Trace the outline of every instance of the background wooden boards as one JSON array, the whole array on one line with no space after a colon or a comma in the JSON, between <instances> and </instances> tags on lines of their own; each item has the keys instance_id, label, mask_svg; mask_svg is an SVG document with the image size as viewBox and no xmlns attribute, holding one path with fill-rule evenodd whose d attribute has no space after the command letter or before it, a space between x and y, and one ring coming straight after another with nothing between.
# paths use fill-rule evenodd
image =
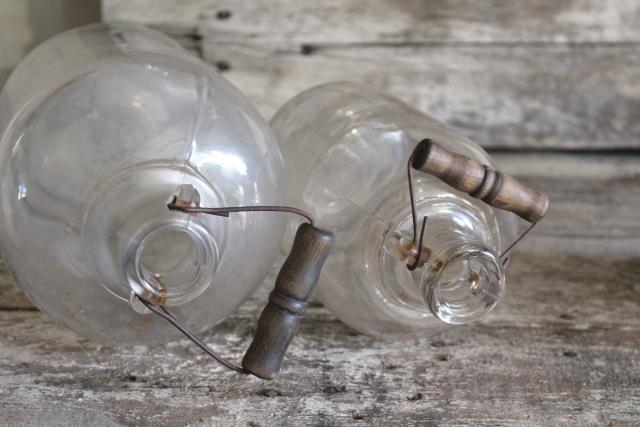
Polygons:
<instances>
[{"instance_id":1,"label":"background wooden boards","mask_svg":"<svg viewBox=\"0 0 640 427\"><path fill-rule=\"evenodd\" d=\"M362 80L397 96L466 133L486 147L573 149L597 149L638 148L640 144L639 106L640 56L637 49L640 31L640 7L637 1L600 2L583 0L563 1L424 1L402 0L349 1L334 0L317 2L252 0L232 1L205 0L180 2L143 0L132 1L106 0L103 7L105 20L135 22L164 30L222 71L226 77L243 90L267 118L299 91L330 80Z\"/></svg>"},{"instance_id":2,"label":"background wooden boards","mask_svg":"<svg viewBox=\"0 0 640 427\"><path fill-rule=\"evenodd\" d=\"M103 0L103 20L108 21L129 21L157 27L172 35L198 33L220 40L253 40L257 42L328 43L343 45L361 44L445 42L484 43L507 42L640 42L640 16L637 3L633 1L561 0L550 2L543 0L517 0L513 1L487 0L377 0L359 1L325 0L318 2L282 0L184 0L178 3L171 0Z\"/></svg>"}]
</instances>

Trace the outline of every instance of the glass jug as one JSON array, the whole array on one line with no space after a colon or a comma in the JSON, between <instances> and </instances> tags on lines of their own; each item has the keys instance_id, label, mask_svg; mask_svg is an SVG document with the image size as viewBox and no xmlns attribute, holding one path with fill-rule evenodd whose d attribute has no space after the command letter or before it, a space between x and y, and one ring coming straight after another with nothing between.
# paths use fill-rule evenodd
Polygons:
<instances>
[{"instance_id":1,"label":"glass jug","mask_svg":"<svg viewBox=\"0 0 640 427\"><path fill-rule=\"evenodd\" d=\"M282 214L239 212L228 218L171 211L166 206L173 196L187 206L227 206L281 203L282 157L267 124L236 88L168 37L143 27L99 24L68 31L45 42L28 55L12 74L0 96L0 205L0 248L17 283L38 307L54 320L93 340L109 343L163 342L180 334L158 316L148 315L135 294L171 308L187 328L198 332L214 326L253 293L271 267L281 242L284 225Z\"/></svg>"},{"instance_id":2,"label":"glass jug","mask_svg":"<svg viewBox=\"0 0 640 427\"><path fill-rule=\"evenodd\" d=\"M493 170L491 159L480 146L423 113L366 85L353 82L337 82L317 86L298 95L284 105L270 123L283 153L288 179L288 202L311 212L320 226L333 232L336 237L335 246L325 265L317 290L318 298L341 320L360 332L379 337L423 336L441 331L448 324L463 324L482 317L494 307L505 292L504 263L500 255L517 236L517 219L512 213L498 209L447 184L442 178L457 178L456 174L436 176L413 171L409 162L418 143L426 139L433 153L462 154L482 171ZM419 234L424 224L423 245L415 245ZM413 216L409 182L412 186L416 212Z\"/></svg>"}]
</instances>

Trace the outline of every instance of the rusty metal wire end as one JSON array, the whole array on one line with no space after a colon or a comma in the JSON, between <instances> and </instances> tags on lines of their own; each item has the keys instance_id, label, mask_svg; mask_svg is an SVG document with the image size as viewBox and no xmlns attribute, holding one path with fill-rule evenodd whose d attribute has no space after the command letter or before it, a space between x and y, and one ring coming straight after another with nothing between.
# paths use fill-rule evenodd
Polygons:
<instances>
[{"instance_id":1,"label":"rusty metal wire end","mask_svg":"<svg viewBox=\"0 0 640 427\"><path fill-rule=\"evenodd\" d=\"M180 211L186 213L201 213L224 217L229 217L229 213L240 212L280 212L296 214L305 218L311 226L314 224L311 214L301 209L293 207L276 205L272 206L248 206L226 207L218 207L214 208L186 206L180 203L176 195L173 200L167 205L168 209L174 211Z\"/></svg>"},{"instance_id":2,"label":"rusty metal wire end","mask_svg":"<svg viewBox=\"0 0 640 427\"><path fill-rule=\"evenodd\" d=\"M418 249L415 260L412 265L407 265L408 270L411 271L415 270L421 263L421 259L423 251L423 244L427 221L428 217L424 216L423 218L420 235L418 245ZM414 236L414 244L415 242L415 234Z\"/></svg>"},{"instance_id":3,"label":"rusty metal wire end","mask_svg":"<svg viewBox=\"0 0 640 427\"><path fill-rule=\"evenodd\" d=\"M148 309L168 321L190 340L216 361L227 368L238 373L245 374L249 374L243 368L232 363L227 360L209 347L184 327L179 322L173 313L171 313L164 305L158 305L147 300L138 295L136 296Z\"/></svg>"},{"instance_id":4,"label":"rusty metal wire end","mask_svg":"<svg viewBox=\"0 0 640 427\"><path fill-rule=\"evenodd\" d=\"M511 251L517 247L521 242L531 231L538 223L539 221L531 223L532 224L528 228L505 249L499 257L502 262L503 266L506 266L509 261L509 257L508 256Z\"/></svg>"}]
</instances>

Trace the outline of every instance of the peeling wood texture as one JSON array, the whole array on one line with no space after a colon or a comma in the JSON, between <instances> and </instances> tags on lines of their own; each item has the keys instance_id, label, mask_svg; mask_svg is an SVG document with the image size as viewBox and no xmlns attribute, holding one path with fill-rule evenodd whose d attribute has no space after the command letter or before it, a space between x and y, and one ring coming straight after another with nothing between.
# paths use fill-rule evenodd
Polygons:
<instances>
[{"instance_id":1,"label":"peeling wood texture","mask_svg":"<svg viewBox=\"0 0 640 427\"><path fill-rule=\"evenodd\" d=\"M640 85L640 4L636 1L560 0L475 1L329 0L310 2L283 0L103 0L104 20L142 23L163 30L224 73L269 117L287 98L315 84L338 79L359 79L392 93L443 120L491 149L500 169L551 195L549 213L512 260L506 299L483 321L410 342L383 342L352 332L319 304L312 304L286 357L281 375L271 382L242 377L215 364L185 339L165 345L122 348L96 345L48 321L16 288L4 264L0 263L0 425L640 425ZM257 319L275 279L275 270L263 287L232 316L202 338L237 363L251 341Z\"/></svg>"},{"instance_id":2,"label":"peeling wood texture","mask_svg":"<svg viewBox=\"0 0 640 427\"><path fill-rule=\"evenodd\" d=\"M134 1L106 0L103 7L105 20L142 23L165 31L217 68L250 98L267 119L294 94L314 85L333 80L360 80L393 94L453 126L488 148L614 149L640 147L640 111L638 82L640 78L640 4L636 1L597 1L585 0L547 1L422 1L400 0L295 2L290 0L194 1L181 2L140 0Z\"/></svg>"}]
</instances>

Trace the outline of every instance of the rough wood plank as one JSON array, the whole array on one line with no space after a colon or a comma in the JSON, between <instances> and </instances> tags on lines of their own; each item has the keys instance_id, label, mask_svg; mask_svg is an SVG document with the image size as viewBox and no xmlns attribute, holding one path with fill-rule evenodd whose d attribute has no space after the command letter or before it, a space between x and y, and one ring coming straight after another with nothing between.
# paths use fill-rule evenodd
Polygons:
<instances>
[{"instance_id":1,"label":"rough wood plank","mask_svg":"<svg viewBox=\"0 0 640 427\"><path fill-rule=\"evenodd\" d=\"M197 34L220 41L238 41L257 40L290 44L385 44L451 42L476 43L537 42L640 42L640 4L634 1L566 0L551 2L547 0L487 1L463 0L377 0L359 1L327 0L312 2L285 0L191 0L176 2L172 0L103 0L103 17L106 22L127 21L153 26L176 35Z\"/></svg>"},{"instance_id":2,"label":"rough wood plank","mask_svg":"<svg viewBox=\"0 0 640 427\"><path fill-rule=\"evenodd\" d=\"M225 70L223 74L247 95L265 117L269 117L288 100L303 90L324 82L338 80L358 80L394 95L456 128L486 147L591 149L639 148L640 142L640 47L532 47L494 46L485 48L436 46L422 47L321 48L306 55L296 51L271 50L260 44L221 43L210 40L203 40L203 58Z\"/></svg>"},{"instance_id":3,"label":"rough wood plank","mask_svg":"<svg viewBox=\"0 0 640 427\"><path fill-rule=\"evenodd\" d=\"M600 2L592 0L492 2L458 1L423 2L390 0L362 2L327 1L310 3L281 0L274 2L252 0L232 1L204 0L183 3L109 0L104 5L104 18L109 22L121 20L148 24L173 34L180 42L217 67L242 90L266 117L270 117L280 106L297 93L312 86L332 80L359 79L399 97L455 127L487 147L509 147L579 149L639 148L640 142L638 87L640 64L640 5L636 2Z\"/></svg>"},{"instance_id":4,"label":"rough wood plank","mask_svg":"<svg viewBox=\"0 0 640 427\"><path fill-rule=\"evenodd\" d=\"M494 158L500 169L513 175L524 182L549 194L551 203L548 214L540 223L530 237L524 241L523 248L532 252L558 256L571 255L598 257L629 257L637 256L640 244L640 160L638 154L587 154L529 153L493 153Z\"/></svg>"},{"instance_id":5,"label":"rough wood plank","mask_svg":"<svg viewBox=\"0 0 640 427\"><path fill-rule=\"evenodd\" d=\"M615 264L599 258L522 256L514 261L510 291L505 301L487 321L468 327L454 328L440 335L401 344L380 342L351 332L323 308L314 306L305 318L300 333L293 342L282 375L272 382L240 377L213 364L185 341L152 347L116 348L95 345L53 325L37 312L0 312L0 419L5 426L38 421L63 424L73 420L101 423L183 425L213 424L288 425L324 424L403 425L411 423L473 425L608 424L637 424L640 420L640 307L636 277L640 272L636 259L618 259ZM261 299L255 297L231 318L204 339L238 361L250 340Z\"/></svg>"}]
</instances>

